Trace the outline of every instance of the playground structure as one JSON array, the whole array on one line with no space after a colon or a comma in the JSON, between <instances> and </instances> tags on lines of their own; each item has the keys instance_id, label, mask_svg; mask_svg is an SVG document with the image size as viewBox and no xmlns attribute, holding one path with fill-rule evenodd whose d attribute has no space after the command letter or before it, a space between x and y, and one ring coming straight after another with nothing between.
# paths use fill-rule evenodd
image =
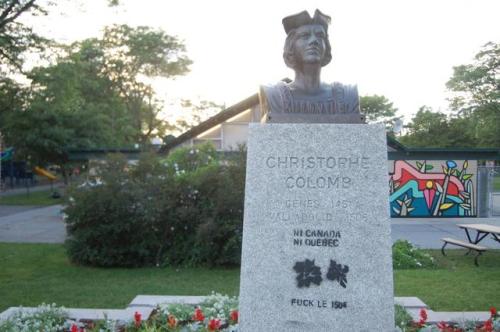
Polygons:
<instances>
[{"instance_id":1,"label":"playground structure","mask_svg":"<svg viewBox=\"0 0 500 332\"><path fill-rule=\"evenodd\" d=\"M47 178L52 181L56 180L57 178L55 175L44 169L37 166L35 166L33 170L37 175L43 176Z\"/></svg>"},{"instance_id":2,"label":"playground structure","mask_svg":"<svg viewBox=\"0 0 500 332\"><path fill-rule=\"evenodd\" d=\"M57 179L55 175L45 169L35 166L32 170L25 161L13 161L14 150L13 148L9 148L4 151L0 151L0 182L2 186L5 184L12 188L16 186L29 187L35 185L36 181L34 175L34 173L40 176L46 177L51 183Z\"/></svg>"}]
</instances>

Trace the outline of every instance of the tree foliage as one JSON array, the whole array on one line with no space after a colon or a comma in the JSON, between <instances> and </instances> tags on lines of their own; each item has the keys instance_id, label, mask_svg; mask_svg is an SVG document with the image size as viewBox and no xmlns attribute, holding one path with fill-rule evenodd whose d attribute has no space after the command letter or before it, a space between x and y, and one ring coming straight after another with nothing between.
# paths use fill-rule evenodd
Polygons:
<instances>
[{"instance_id":1,"label":"tree foliage","mask_svg":"<svg viewBox=\"0 0 500 332\"><path fill-rule=\"evenodd\" d=\"M409 146L424 147L500 147L500 45L490 42L485 45L476 56L473 63L454 67L452 76L445 86L454 94L450 100L450 108L453 113L449 116L439 112L435 112L431 109L425 106L420 109L407 127L407 134L401 138L401 142Z\"/></svg>"},{"instance_id":2,"label":"tree foliage","mask_svg":"<svg viewBox=\"0 0 500 332\"><path fill-rule=\"evenodd\" d=\"M360 103L361 113L365 114L366 118L369 123L384 122L382 123L390 124L394 119L396 115L397 109L385 96L381 95L369 95L365 96L360 96Z\"/></svg>"},{"instance_id":3,"label":"tree foliage","mask_svg":"<svg viewBox=\"0 0 500 332\"><path fill-rule=\"evenodd\" d=\"M19 84L15 81L9 78L5 77L0 77L0 124L5 122L5 118L2 122L2 116L5 116L10 110L15 109L20 109L22 106L26 97L26 90ZM0 127L1 130L1 124Z\"/></svg>"},{"instance_id":4,"label":"tree foliage","mask_svg":"<svg viewBox=\"0 0 500 332\"><path fill-rule=\"evenodd\" d=\"M144 77L174 77L188 71L187 66L191 63L185 54L184 45L175 38L167 35L162 31L156 31L146 27L133 28L126 26L115 26L106 29L103 39L89 39L66 46L61 51L61 56L54 65L47 67L37 67L27 74L31 81L30 89L24 89L23 99L19 98L18 88L10 81L4 81L10 88L0 92L2 122L0 128L8 145L15 146L20 155L29 155L40 163L55 163L63 166L66 162L66 150L71 149L126 146L141 142L149 142L150 137L163 134L170 125L157 117L162 106L155 100L153 88L144 81ZM14 104L14 96L18 99Z\"/></svg>"},{"instance_id":5,"label":"tree foliage","mask_svg":"<svg viewBox=\"0 0 500 332\"><path fill-rule=\"evenodd\" d=\"M160 77L170 78L185 74L189 71L188 66L193 62L187 57L184 44L178 38L168 35L162 31L143 26L135 28L124 25L115 25L105 29L103 39L95 41L103 52L103 73L113 82L113 86L124 100L129 112L133 117L133 123L141 134L136 138L140 142L146 142L152 134L162 135L168 127L165 122L155 121L160 110L158 103L154 98L154 93L151 85L147 84L143 78L151 79Z\"/></svg>"},{"instance_id":6,"label":"tree foliage","mask_svg":"<svg viewBox=\"0 0 500 332\"><path fill-rule=\"evenodd\" d=\"M0 0L0 62L6 70L6 68L21 70L23 63L22 53L28 50L42 49L47 40L41 37L37 34L29 27L19 22L20 15L41 15L46 14L45 10L34 2L36 0Z\"/></svg>"},{"instance_id":7,"label":"tree foliage","mask_svg":"<svg viewBox=\"0 0 500 332\"><path fill-rule=\"evenodd\" d=\"M461 112L469 112L482 106L498 103L500 99L500 44L489 42L476 54L474 63L470 64L457 66L453 68L453 75L446 85L448 89L456 93L451 100L450 105L453 110Z\"/></svg>"},{"instance_id":8,"label":"tree foliage","mask_svg":"<svg viewBox=\"0 0 500 332\"><path fill-rule=\"evenodd\" d=\"M202 100L195 101L191 100L183 99L181 102L181 106L184 110L184 114L178 118L175 124L176 129L182 132L186 131L190 129L211 117L220 112L224 109L224 105L218 104L212 101Z\"/></svg>"},{"instance_id":9,"label":"tree foliage","mask_svg":"<svg viewBox=\"0 0 500 332\"><path fill-rule=\"evenodd\" d=\"M489 42L476 54L473 63L459 66L453 68L453 75L446 85L448 89L454 93L453 97L450 100L450 107L458 116L469 121L472 128L472 134L477 146L488 147L500 147L500 44Z\"/></svg>"},{"instance_id":10,"label":"tree foliage","mask_svg":"<svg viewBox=\"0 0 500 332\"><path fill-rule=\"evenodd\" d=\"M474 141L471 137L470 128L469 130L470 123L465 119L458 117L450 118L444 113L433 111L430 107L422 106L406 127L408 133L398 139L405 145L413 147L470 147L474 146Z\"/></svg>"},{"instance_id":11,"label":"tree foliage","mask_svg":"<svg viewBox=\"0 0 500 332\"><path fill-rule=\"evenodd\" d=\"M70 149L103 146L119 146L125 143L132 133L128 124L124 104L113 90L110 80L100 74L99 69L88 55L95 51L84 45L78 52L72 53L53 66L34 68L28 75L32 82L26 104L21 107L13 109L6 113L5 121L1 126L6 142L16 147L18 155L24 156L30 155L33 159L42 164L49 162L63 166L66 161L66 151Z\"/></svg>"}]
</instances>

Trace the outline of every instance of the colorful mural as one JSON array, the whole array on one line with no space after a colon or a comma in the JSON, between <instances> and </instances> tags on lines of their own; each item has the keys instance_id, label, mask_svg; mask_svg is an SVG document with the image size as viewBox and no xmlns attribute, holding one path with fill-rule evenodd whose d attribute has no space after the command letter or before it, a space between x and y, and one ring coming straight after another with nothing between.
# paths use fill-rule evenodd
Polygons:
<instances>
[{"instance_id":1,"label":"colorful mural","mask_svg":"<svg viewBox=\"0 0 500 332\"><path fill-rule=\"evenodd\" d=\"M444 161L420 161L396 160L393 165L393 170L390 174L389 184L390 188L390 208L392 217L469 217L476 216L476 176L477 165L475 161L456 161L452 160Z\"/></svg>"}]
</instances>

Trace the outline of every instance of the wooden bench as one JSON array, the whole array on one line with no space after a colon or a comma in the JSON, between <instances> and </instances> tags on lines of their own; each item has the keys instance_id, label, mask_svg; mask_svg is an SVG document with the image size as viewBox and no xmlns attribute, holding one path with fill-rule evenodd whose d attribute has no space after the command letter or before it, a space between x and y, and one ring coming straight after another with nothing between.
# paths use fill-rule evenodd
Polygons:
<instances>
[{"instance_id":1,"label":"wooden bench","mask_svg":"<svg viewBox=\"0 0 500 332\"><path fill-rule=\"evenodd\" d=\"M472 250L476 251L478 253L475 257L474 261L476 266L478 266L478 258L482 253L488 249L488 248L471 243L451 238L443 238L441 239L444 243L441 250L443 256L446 256L444 249L445 247L448 243L469 249L470 250L466 253L468 254Z\"/></svg>"}]
</instances>

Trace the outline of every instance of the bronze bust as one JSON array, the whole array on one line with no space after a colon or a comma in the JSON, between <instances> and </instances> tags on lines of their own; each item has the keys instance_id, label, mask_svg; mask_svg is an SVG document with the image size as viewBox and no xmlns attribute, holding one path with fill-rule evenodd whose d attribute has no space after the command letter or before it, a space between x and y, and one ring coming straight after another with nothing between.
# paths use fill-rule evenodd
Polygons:
<instances>
[{"instance_id":1,"label":"bronze bust","mask_svg":"<svg viewBox=\"0 0 500 332\"><path fill-rule=\"evenodd\" d=\"M330 43L328 37L328 28L331 18L317 10L312 18L307 11L285 17L282 22L287 35L284 48L283 57L286 65L295 71L295 79L289 83L281 82L272 86L261 86L259 95L262 115L262 122L278 123L364 123L364 117L360 114L359 103L359 98L356 86L344 85L340 83L326 84L321 82L320 77L322 67L327 65L332 59Z\"/></svg>"}]
</instances>

